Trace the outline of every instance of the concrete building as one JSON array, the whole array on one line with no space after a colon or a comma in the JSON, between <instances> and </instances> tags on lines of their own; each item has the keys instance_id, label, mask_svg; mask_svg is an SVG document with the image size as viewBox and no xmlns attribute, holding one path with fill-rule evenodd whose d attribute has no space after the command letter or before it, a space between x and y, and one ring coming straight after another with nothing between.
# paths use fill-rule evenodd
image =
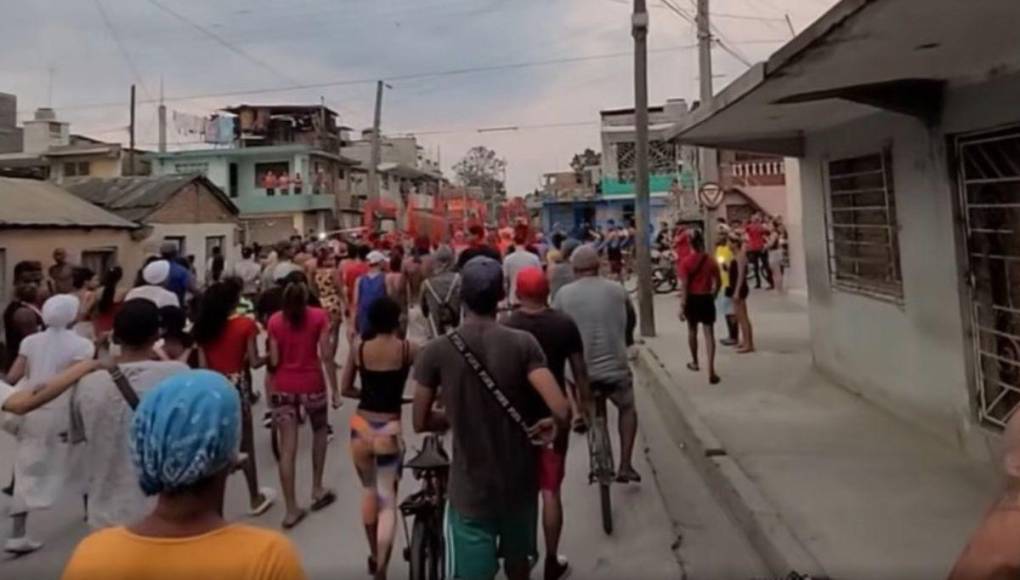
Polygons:
<instances>
[{"instance_id":1,"label":"concrete building","mask_svg":"<svg viewBox=\"0 0 1020 580\"><path fill-rule=\"evenodd\" d=\"M48 182L36 180L0 177L0 278L0 305L5 305L10 300L14 266L21 261L38 261L46 267L52 263L52 251L59 247L66 249L71 262L89 267L98 273L115 264L122 266L126 272L136 272L143 262L143 246L140 240L141 226L89 203Z\"/></svg>"},{"instance_id":2,"label":"concrete building","mask_svg":"<svg viewBox=\"0 0 1020 580\"><path fill-rule=\"evenodd\" d=\"M1020 39L1015 32L1020 6L1010 0L989 0L978 7L949 0L844 0L766 61L753 67L682 124L676 133L683 142L799 158L813 356L816 366L839 383L978 456L988 455L988 443L1020 403L1020 290L1015 282L1020 255L1018 184L1020 180L1020 112L1015 103L1020 87Z\"/></svg>"},{"instance_id":3,"label":"concrete building","mask_svg":"<svg viewBox=\"0 0 1020 580\"><path fill-rule=\"evenodd\" d=\"M21 130L17 125L17 99L15 95L6 93L0 93L0 154L15 153L21 151L22 135Z\"/></svg>"},{"instance_id":4,"label":"concrete building","mask_svg":"<svg viewBox=\"0 0 1020 580\"><path fill-rule=\"evenodd\" d=\"M32 120L25 121L22 128L15 127L9 113L4 119L4 111L16 106L16 99L8 98L5 104L0 104L0 175L48 179L58 184L67 178L87 176L100 177L117 177L125 175L144 175L149 173L149 167L141 152L129 150L116 143L108 143L71 133L69 123L58 120L55 112L48 108L41 108L36 111Z\"/></svg>"},{"instance_id":5,"label":"concrete building","mask_svg":"<svg viewBox=\"0 0 1020 580\"><path fill-rule=\"evenodd\" d=\"M340 154L343 132L336 124L337 114L326 106L270 106L242 105L224 110L237 116L237 135L232 147L158 153L151 156L154 176L201 174L225 192L238 208L249 241L270 244L293 235L306 235L334 229L339 225L338 216L356 206L351 193L351 170L358 162Z\"/></svg>"},{"instance_id":6,"label":"concrete building","mask_svg":"<svg viewBox=\"0 0 1020 580\"><path fill-rule=\"evenodd\" d=\"M144 227L142 249L147 256L157 254L163 242L171 242L177 245L182 256L194 256L199 279L204 282L205 267L214 247L220 247L228 261L239 260L243 237L237 207L220 188L203 176L189 175L171 175L159 177L81 178L67 180L64 186L69 192L86 201Z\"/></svg>"},{"instance_id":7,"label":"concrete building","mask_svg":"<svg viewBox=\"0 0 1020 580\"><path fill-rule=\"evenodd\" d=\"M414 136L392 137L383 135L380 139L380 162L378 168L379 195L382 202L392 204L396 207L397 227L407 227L407 211L430 211L436 207L436 199L439 194L442 177L438 162L431 158L419 144ZM356 198L362 202L368 198L367 170L371 162L372 129L366 129L362 134L362 138L351 142L344 148L344 154L361 164L355 169L352 186Z\"/></svg>"}]
</instances>

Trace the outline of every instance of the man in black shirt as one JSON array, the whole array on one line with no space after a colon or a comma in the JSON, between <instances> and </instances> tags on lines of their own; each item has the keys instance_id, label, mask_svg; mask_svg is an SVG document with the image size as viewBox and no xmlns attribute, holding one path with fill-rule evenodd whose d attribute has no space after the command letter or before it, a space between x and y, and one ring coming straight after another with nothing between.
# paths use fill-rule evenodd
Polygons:
<instances>
[{"instance_id":1,"label":"man in black shirt","mask_svg":"<svg viewBox=\"0 0 1020 580\"><path fill-rule=\"evenodd\" d=\"M574 382L570 384L571 400L583 410L591 409L591 397L583 351L583 344L579 329L571 317L548 307L549 283L540 267L526 267L517 274L516 287L519 306L505 322L506 326L527 332L536 338L543 351L549 368L566 395L568 384L565 377L566 363L570 362ZM565 463L570 433L565 431L559 434L552 447L544 447L539 450L538 477L543 508L542 519L546 543L545 580L557 580L565 576L569 568L568 560L557 553L563 525L561 486L565 473ZM583 421L583 417L575 410L575 421ZM548 409L540 409L541 413L548 416Z\"/></svg>"}]
</instances>

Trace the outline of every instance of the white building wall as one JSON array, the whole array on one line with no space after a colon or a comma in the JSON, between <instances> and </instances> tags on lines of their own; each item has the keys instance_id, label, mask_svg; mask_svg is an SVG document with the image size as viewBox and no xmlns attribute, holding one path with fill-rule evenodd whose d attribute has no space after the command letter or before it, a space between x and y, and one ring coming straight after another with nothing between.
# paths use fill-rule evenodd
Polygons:
<instances>
[{"instance_id":1,"label":"white building wall","mask_svg":"<svg viewBox=\"0 0 1020 580\"><path fill-rule=\"evenodd\" d=\"M237 228L234 223L182 224L174 224L152 223L153 233L145 240L144 251L148 256L158 254L160 245L169 237L185 237L185 255L191 254L195 256L195 263L200 283L205 283L205 266L211 255L206 254L206 241L208 237L221 236L225 238L225 255L228 265L240 260L241 247L238 245Z\"/></svg>"},{"instance_id":2,"label":"white building wall","mask_svg":"<svg viewBox=\"0 0 1020 580\"><path fill-rule=\"evenodd\" d=\"M800 179L800 161L794 158L785 158L785 173L786 177L785 196L786 205L783 214L788 235L790 267L785 274L784 283L788 291L795 296L803 300L807 298L807 281L805 261L805 253L802 200L802 191Z\"/></svg>"},{"instance_id":3,"label":"white building wall","mask_svg":"<svg viewBox=\"0 0 1020 580\"><path fill-rule=\"evenodd\" d=\"M929 127L916 119L887 112L808 136L805 157L800 164L803 210L803 227L813 353L817 366L842 384L946 440L961 445L975 456L988 457L988 432L977 427L971 400L969 321L965 315L964 265L960 265L962 236L956 220L958 195L948 163L952 136L964 132L993 129L1020 122L1020 111L1015 104L1015 95L1020 93L1020 77L1011 77L948 92L941 126ZM827 160L879 152L885 146L891 146L904 296L902 303L892 303L836 289L830 285L826 227L824 164Z\"/></svg>"}]
</instances>

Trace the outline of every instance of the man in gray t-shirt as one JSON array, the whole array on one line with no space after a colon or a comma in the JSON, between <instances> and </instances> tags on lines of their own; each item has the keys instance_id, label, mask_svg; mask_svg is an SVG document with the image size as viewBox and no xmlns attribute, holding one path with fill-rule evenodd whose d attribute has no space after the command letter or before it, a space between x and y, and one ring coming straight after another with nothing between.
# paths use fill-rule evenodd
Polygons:
<instances>
[{"instance_id":1,"label":"man in gray t-shirt","mask_svg":"<svg viewBox=\"0 0 1020 580\"><path fill-rule=\"evenodd\" d=\"M554 298L553 307L571 316L580 330L592 391L605 394L618 409L621 438L620 465L616 480L622 483L640 482L641 478L631 464L638 423L633 390L633 381L627 353L628 296L622 285L599 276L599 255L593 246L585 245L574 251L570 259L576 280L561 288Z\"/></svg>"},{"instance_id":2,"label":"man in gray t-shirt","mask_svg":"<svg viewBox=\"0 0 1020 580\"><path fill-rule=\"evenodd\" d=\"M536 445L551 445L558 427L565 426L569 405L548 367L539 343L530 334L499 325L494 318L504 294L503 275L499 262L481 255L467 262L461 272L461 297L467 313L456 331L529 427L527 434L483 383L448 336L438 337L423 348L415 361L413 418L416 432L451 429L453 448L447 517L448 554L452 554L453 578L493 578L498 571L498 556L504 559L507 576L513 580L528 578L529 558L537 557L536 542L538 481ZM445 411L432 409L438 398Z\"/></svg>"}]
</instances>

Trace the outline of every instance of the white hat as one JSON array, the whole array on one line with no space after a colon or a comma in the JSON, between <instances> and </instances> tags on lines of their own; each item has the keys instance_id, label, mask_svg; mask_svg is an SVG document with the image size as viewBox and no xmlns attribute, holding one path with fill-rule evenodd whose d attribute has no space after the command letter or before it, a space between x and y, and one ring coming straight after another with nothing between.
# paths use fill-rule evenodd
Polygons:
<instances>
[{"instance_id":1,"label":"white hat","mask_svg":"<svg viewBox=\"0 0 1020 580\"><path fill-rule=\"evenodd\" d=\"M171 266L169 261L163 260L157 260L147 265L143 270L143 278L148 285L157 286L163 285L169 277Z\"/></svg>"},{"instance_id":2,"label":"white hat","mask_svg":"<svg viewBox=\"0 0 1020 580\"><path fill-rule=\"evenodd\" d=\"M367 255L367 260L368 264L373 265L379 265L385 263L387 259L385 255L381 252L376 250L371 252Z\"/></svg>"}]
</instances>

